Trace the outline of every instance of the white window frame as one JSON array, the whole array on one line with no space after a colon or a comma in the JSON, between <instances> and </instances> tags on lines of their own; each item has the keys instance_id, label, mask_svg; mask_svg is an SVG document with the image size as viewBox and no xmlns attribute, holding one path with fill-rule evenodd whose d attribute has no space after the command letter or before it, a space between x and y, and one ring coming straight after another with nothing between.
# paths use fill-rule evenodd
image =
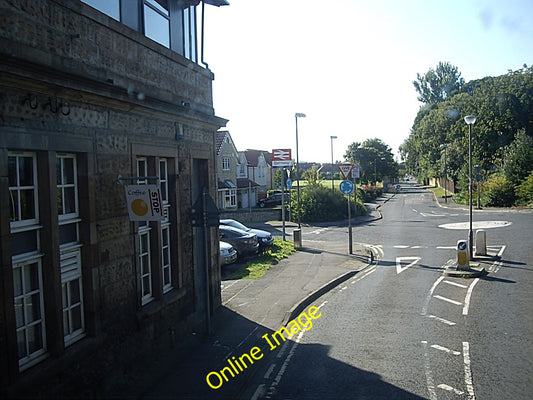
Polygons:
<instances>
[{"instance_id":1,"label":"white window frame","mask_svg":"<svg viewBox=\"0 0 533 400\"><path fill-rule=\"evenodd\" d=\"M152 270L151 261L151 240L150 236L151 226L146 222L139 222L138 233L138 244L139 252L138 257L141 291L141 304L144 306L153 300ZM138 184L147 184L147 180L141 177L148 177L148 161L146 157L138 157L136 161L137 175L140 179L136 180ZM146 248L143 247L143 240L146 240Z\"/></svg>"},{"instance_id":2,"label":"white window frame","mask_svg":"<svg viewBox=\"0 0 533 400\"><path fill-rule=\"evenodd\" d=\"M63 329L65 346L68 346L85 337L85 323L82 279L81 268L81 254L80 249L75 249L68 252L61 252L61 284L63 308ZM80 311L80 326L74 330L74 319L73 310L79 307ZM78 285L79 299L75 303L71 296L71 290L72 285Z\"/></svg>"},{"instance_id":3,"label":"white window frame","mask_svg":"<svg viewBox=\"0 0 533 400\"><path fill-rule=\"evenodd\" d=\"M222 168L224 171L228 171L231 170L231 161L230 157L223 157L222 160Z\"/></svg>"},{"instance_id":4,"label":"white window frame","mask_svg":"<svg viewBox=\"0 0 533 400\"><path fill-rule=\"evenodd\" d=\"M17 307L17 301L22 300L23 312L22 319L23 317L22 325L16 327L17 337L17 345L18 343L18 335L22 332L25 336L25 348L28 354L21 357L19 353L19 370L22 371L36 364L48 356L47 352L46 335L46 323L44 311L44 303L42 275L42 256L40 245L39 229L43 228L39 224L39 212L37 156L35 152L26 152L8 151L8 157L15 157L16 179L16 185L9 187L10 197L15 191L17 198L16 220L10 221L10 233L15 234L21 232L33 231L36 236L35 247L29 251L24 253L13 255L12 260L14 292L17 286L15 280L17 275L16 270L21 268L21 294L14 296L14 306ZM21 213L19 192L22 190L29 190L33 190L33 209L34 218L26 219L20 219ZM18 166L20 157L32 158L32 172L33 180L32 185L21 186ZM24 278L24 268L33 264L37 264L38 274L38 289L25 293L27 284ZM42 345L40 348L30 354L28 338L26 331L41 323L41 331L40 338ZM26 298L37 294L39 297L40 306L39 311L39 318L27 323L27 309Z\"/></svg>"},{"instance_id":5,"label":"white window frame","mask_svg":"<svg viewBox=\"0 0 533 400\"><path fill-rule=\"evenodd\" d=\"M224 192L224 198L225 196L224 204L224 208L231 208L236 207L237 203L237 190L235 189L226 189Z\"/></svg>"},{"instance_id":6,"label":"white window frame","mask_svg":"<svg viewBox=\"0 0 533 400\"><path fill-rule=\"evenodd\" d=\"M24 336L24 345L27 354L21 357L19 353L19 370L23 371L38 363L47 357L46 334L46 329L44 309L43 287L42 276L42 264L40 255L33 255L23 260L21 259L17 262L13 263L13 275L15 280L16 275L15 270L20 269L21 282L22 286L21 295L14 295L14 304L16 309L18 301L22 300L23 321L22 325L16 327L17 339L18 346L18 337L21 332ZM38 288L27 293L26 290L28 283L24 278L24 268L37 263L38 281ZM27 334L28 330L40 324L41 326L40 338L42 346L31 353L29 351L30 342ZM28 302L27 299L38 294L40 303L39 312L39 317L31 321L27 321L29 303L33 303L33 301Z\"/></svg>"},{"instance_id":7,"label":"white window frame","mask_svg":"<svg viewBox=\"0 0 533 400\"><path fill-rule=\"evenodd\" d=\"M33 226L39 223L38 191L37 174L37 158L35 153L29 152L9 152L8 157L15 157L16 163L16 186L9 186L9 195L12 196L15 191L17 198L16 218L10 222L11 230L24 229L29 226ZM33 184L30 186L21 186L19 173L18 162L19 158L26 158L28 157L32 157L33 173ZM21 209L20 192L23 190L33 190L34 212L34 218L28 219L21 219Z\"/></svg>"},{"instance_id":8,"label":"white window frame","mask_svg":"<svg viewBox=\"0 0 533 400\"><path fill-rule=\"evenodd\" d=\"M172 283L171 249L170 234L170 226L169 211L170 205L169 201L168 180L168 160L165 158L159 158L159 180L162 191L166 194L162 199L164 210L165 219L161 223L161 279L163 287L163 294L169 291L173 288Z\"/></svg>"},{"instance_id":9,"label":"white window frame","mask_svg":"<svg viewBox=\"0 0 533 400\"><path fill-rule=\"evenodd\" d=\"M79 240L79 225L81 221L79 217L79 190L78 181L77 158L75 154L56 153L56 172L57 170L57 162L59 162L59 171L56 179L57 185L58 195L61 195L63 205L65 197L64 191L68 188L74 188L75 211L68 213L62 213L58 208L58 223L59 227L71 224L75 225L76 238L72 241L60 245L60 260L61 280L63 323L64 342L66 347L85 337L85 323L82 274L81 249L82 245ZM66 166L65 160L72 160L72 169L73 183L65 183L63 179ZM80 307L81 326L77 329L73 329L73 309ZM80 296L79 302L72 303L70 287L77 283ZM65 288L67 292L65 297L64 293Z\"/></svg>"}]
</instances>

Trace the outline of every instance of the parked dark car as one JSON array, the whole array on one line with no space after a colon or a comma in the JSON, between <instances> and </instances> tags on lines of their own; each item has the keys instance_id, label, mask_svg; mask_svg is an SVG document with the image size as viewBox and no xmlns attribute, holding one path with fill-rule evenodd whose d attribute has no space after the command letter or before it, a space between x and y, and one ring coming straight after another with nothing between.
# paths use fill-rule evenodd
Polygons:
<instances>
[{"instance_id":1,"label":"parked dark car","mask_svg":"<svg viewBox=\"0 0 533 400\"><path fill-rule=\"evenodd\" d=\"M220 240L226 242L230 244L234 247L237 252L238 258L243 257L256 255L259 251L259 245L258 240L256 235L241 230L230 226L224 225L220 225L219 228L220 236Z\"/></svg>"},{"instance_id":2,"label":"parked dark car","mask_svg":"<svg viewBox=\"0 0 533 400\"><path fill-rule=\"evenodd\" d=\"M231 244L221 241L219 242L220 254L220 265L225 265L230 264L236 261L237 257L237 253L233 246Z\"/></svg>"},{"instance_id":3,"label":"parked dark car","mask_svg":"<svg viewBox=\"0 0 533 400\"><path fill-rule=\"evenodd\" d=\"M270 195L265 198L259 200L259 206L263 208L263 207L281 205L282 203L282 193L275 193ZM286 193L285 196L285 201L287 201L288 197Z\"/></svg>"},{"instance_id":4,"label":"parked dark car","mask_svg":"<svg viewBox=\"0 0 533 400\"><path fill-rule=\"evenodd\" d=\"M250 228L239 222L233 219L220 219L220 224L234 227L243 231L257 235L258 240L260 248L260 251L264 251L271 247L273 243L273 239L272 235L268 232L263 230L258 229Z\"/></svg>"}]
</instances>

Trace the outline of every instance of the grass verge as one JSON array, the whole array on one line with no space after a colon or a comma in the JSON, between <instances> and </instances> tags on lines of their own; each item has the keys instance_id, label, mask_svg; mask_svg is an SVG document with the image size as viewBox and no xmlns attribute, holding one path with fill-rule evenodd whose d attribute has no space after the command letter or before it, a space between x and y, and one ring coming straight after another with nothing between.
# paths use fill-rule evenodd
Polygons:
<instances>
[{"instance_id":1,"label":"grass verge","mask_svg":"<svg viewBox=\"0 0 533 400\"><path fill-rule=\"evenodd\" d=\"M448 191L444 192L446 191L442 188L440 187L436 187L434 188L430 188L430 190L434 192L436 197L439 198L444 198L445 194L446 192L449 198L450 196L451 198L452 194L452 193Z\"/></svg>"},{"instance_id":2,"label":"grass verge","mask_svg":"<svg viewBox=\"0 0 533 400\"><path fill-rule=\"evenodd\" d=\"M246 266L232 274L228 279L258 279L262 276L273 266L279 263L279 261L295 252L294 246L292 241L285 241L275 238L271 249L261 254L255 258L247 262Z\"/></svg>"}]
</instances>

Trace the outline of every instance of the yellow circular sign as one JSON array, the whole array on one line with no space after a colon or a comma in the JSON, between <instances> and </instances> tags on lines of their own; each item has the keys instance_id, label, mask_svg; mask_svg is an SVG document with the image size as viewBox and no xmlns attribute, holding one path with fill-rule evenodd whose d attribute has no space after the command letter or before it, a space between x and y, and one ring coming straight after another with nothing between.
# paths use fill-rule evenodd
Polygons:
<instances>
[{"instance_id":1,"label":"yellow circular sign","mask_svg":"<svg viewBox=\"0 0 533 400\"><path fill-rule=\"evenodd\" d=\"M144 216L148 211L148 206L146 202L144 200L140 199L134 199L131 204L131 208L134 213L139 216Z\"/></svg>"}]
</instances>

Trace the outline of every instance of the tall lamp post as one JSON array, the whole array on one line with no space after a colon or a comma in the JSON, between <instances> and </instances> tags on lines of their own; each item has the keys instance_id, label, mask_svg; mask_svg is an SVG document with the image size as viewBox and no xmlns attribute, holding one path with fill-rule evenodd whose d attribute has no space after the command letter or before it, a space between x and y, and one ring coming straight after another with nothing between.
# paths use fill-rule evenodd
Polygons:
<instances>
[{"instance_id":1,"label":"tall lamp post","mask_svg":"<svg viewBox=\"0 0 533 400\"><path fill-rule=\"evenodd\" d=\"M299 164L298 141L298 118L303 118L307 116L303 113L295 113L296 140L296 165L297 187L297 216L298 226L299 230L301 227L300 204L300 186L299 182L300 178L299 168Z\"/></svg>"},{"instance_id":2,"label":"tall lamp post","mask_svg":"<svg viewBox=\"0 0 533 400\"><path fill-rule=\"evenodd\" d=\"M446 144L441 144L439 148L444 149L445 161L444 172L444 176L445 182L444 180L445 192L445 196L444 194L445 200L446 205L447 203L447 156L446 152L447 146Z\"/></svg>"},{"instance_id":3,"label":"tall lamp post","mask_svg":"<svg viewBox=\"0 0 533 400\"><path fill-rule=\"evenodd\" d=\"M337 136L330 136L331 142L331 180L332 190L334 190L334 180L333 176L334 174L334 170L333 163L334 165L333 152L333 139L337 139Z\"/></svg>"},{"instance_id":4,"label":"tall lamp post","mask_svg":"<svg viewBox=\"0 0 533 400\"><path fill-rule=\"evenodd\" d=\"M476 121L476 116L472 115L464 116L465 123L469 126L469 237L468 241L469 251L469 256L472 257L473 253L473 241L472 218L472 158L472 126Z\"/></svg>"}]
</instances>

